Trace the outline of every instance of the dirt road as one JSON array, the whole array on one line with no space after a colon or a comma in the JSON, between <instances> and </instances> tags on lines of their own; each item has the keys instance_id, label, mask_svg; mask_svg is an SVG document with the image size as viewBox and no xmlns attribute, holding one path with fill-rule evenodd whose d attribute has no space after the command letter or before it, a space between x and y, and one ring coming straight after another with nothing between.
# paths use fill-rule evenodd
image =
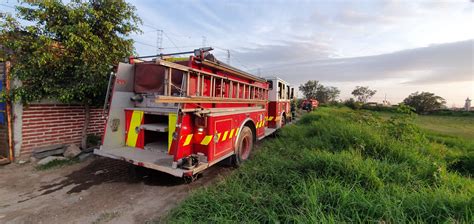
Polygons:
<instances>
[{"instance_id":1,"label":"dirt road","mask_svg":"<svg viewBox=\"0 0 474 224\"><path fill-rule=\"evenodd\" d=\"M160 172L148 171L134 178L130 176L128 171L129 163L103 158L93 158L84 162L64 167L43 171L38 171L30 164L20 165L16 164L0 167L0 223L143 223L150 220L156 220L185 198L192 190L211 183L218 180L220 176L228 174L232 168L220 166L215 166L207 170L200 179L193 183L185 184L182 180Z\"/></svg>"}]
</instances>

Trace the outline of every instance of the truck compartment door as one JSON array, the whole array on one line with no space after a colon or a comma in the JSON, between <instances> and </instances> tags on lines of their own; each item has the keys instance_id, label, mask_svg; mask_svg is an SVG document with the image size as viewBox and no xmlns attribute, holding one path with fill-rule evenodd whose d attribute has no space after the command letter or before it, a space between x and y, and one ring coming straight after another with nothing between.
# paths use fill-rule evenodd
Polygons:
<instances>
[{"instance_id":1,"label":"truck compartment door","mask_svg":"<svg viewBox=\"0 0 474 224\"><path fill-rule=\"evenodd\" d=\"M134 95L133 88L134 65L130 64L120 63L118 67L112 93L112 99L110 103L110 106L104 135L102 145L108 148L115 147L123 147L125 144L125 116L124 109L127 108L133 107L133 102L129 99Z\"/></svg>"}]
</instances>

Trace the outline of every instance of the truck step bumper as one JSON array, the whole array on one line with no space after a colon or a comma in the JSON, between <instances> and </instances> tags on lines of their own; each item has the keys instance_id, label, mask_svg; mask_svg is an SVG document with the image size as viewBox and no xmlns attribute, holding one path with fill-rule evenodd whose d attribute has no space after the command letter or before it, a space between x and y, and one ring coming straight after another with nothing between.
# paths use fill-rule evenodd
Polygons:
<instances>
[{"instance_id":1,"label":"truck step bumper","mask_svg":"<svg viewBox=\"0 0 474 224\"><path fill-rule=\"evenodd\" d=\"M181 177L186 176L193 175L207 168L209 163L201 163L193 169L189 170L178 168L173 168L173 156L165 152L150 151L138 148L131 147L107 148L101 147L101 149L95 149L93 154L114 159L122 160L133 164L138 166L142 166L147 168L156 170L170 174L177 177Z\"/></svg>"}]
</instances>

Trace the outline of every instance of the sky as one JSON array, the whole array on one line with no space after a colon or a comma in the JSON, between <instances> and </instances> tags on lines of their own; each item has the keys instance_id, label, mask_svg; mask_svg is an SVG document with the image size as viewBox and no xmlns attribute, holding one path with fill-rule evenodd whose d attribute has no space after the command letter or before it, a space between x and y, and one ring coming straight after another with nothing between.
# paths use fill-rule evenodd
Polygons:
<instances>
[{"instance_id":1,"label":"sky","mask_svg":"<svg viewBox=\"0 0 474 224\"><path fill-rule=\"evenodd\" d=\"M210 46L216 49L212 52L222 61L229 60L231 65L260 76L277 76L297 86L309 80L319 80L323 85L336 86L341 90L340 99L344 100L350 97L355 86L367 86L378 91L371 101L381 102L385 98L394 104L401 101L410 94L417 91L429 91L446 98L448 107L462 107L467 96L474 99L474 2L470 0L428 1L403 0L399 1L359 1L317 0L308 1L290 0L282 1L256 0L252 1L242 0L201 1L185 0L126 0L137 8L137 13L143 20L142 33L131 36L135 41L137 55L147 55L156 54L160 44L164 53L187 51L204 46ZM13 5L16 1L0 0L5 5ZM163 30L161 44L157 30Z\"/></svg>"}]
</instances>

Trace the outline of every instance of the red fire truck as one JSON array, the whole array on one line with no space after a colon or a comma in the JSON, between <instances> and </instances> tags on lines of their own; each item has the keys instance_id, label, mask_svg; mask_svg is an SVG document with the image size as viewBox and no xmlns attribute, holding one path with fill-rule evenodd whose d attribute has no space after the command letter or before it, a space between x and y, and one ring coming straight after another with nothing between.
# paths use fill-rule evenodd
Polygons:
<instances>
[{"instance_id":1,"label":"red fire truck","mask_svg":"<svg viewBox=\"0 0 474 224\"><path fill-rule=\"evenodd\" d=\"M294 97L294 88L290 86L290 84L281 79L277 77L266 77L268 84L269 82L268 107L268 115L267 119L268 123L268 128L279 128L285 125L285 123L290 122L292 118L291 113L291 101Z\"/></svg>"},{"instance_id":2,"label":"red fire truck","mask_svg":"<svg viewBox=\"0 0 474 224\"><path fill-rule=\"evenodd\" d=\"M185 60L172 62L163 58L174 54L162 55L149 61L141 60L150 57L131 58L130 63L120 63L115 74L111 76L106 104L108 112L106 125L101 147L93 152L97 155L123 160L135 165L157 170L179 177L195 179L196 174L226 158L238 165L247 160L255 142L273 133L291 119L289 102L293 95L293 88L286 82L277 78L263 79L218 61L209 51L213 48L202 48L189 52L180 52L194 54Z\"/></svg>"},{"instance_id":3,"label":"red fire truck","mask_svg":"<svg viewBox=\"0 0 474 224\"><path fill-rule=\"evenodd\" d=\"M312 111L318 108L320 102L315 99L304 99L301 103L300 108L307 111L308 112Z\"/></svg>"}]
</instances>

